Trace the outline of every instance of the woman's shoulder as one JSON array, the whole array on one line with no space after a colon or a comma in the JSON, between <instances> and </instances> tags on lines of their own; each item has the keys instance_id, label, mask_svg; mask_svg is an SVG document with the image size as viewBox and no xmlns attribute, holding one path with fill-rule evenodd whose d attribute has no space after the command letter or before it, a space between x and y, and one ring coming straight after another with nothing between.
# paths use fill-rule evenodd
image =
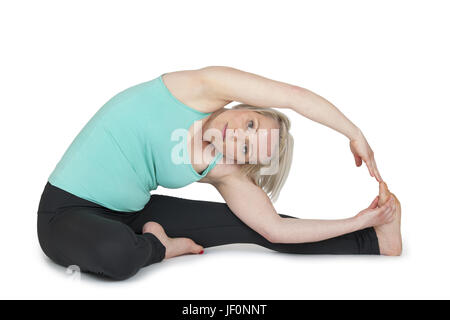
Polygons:
<instances>
[{"instance_id":1,"label":"woman's shoulder","mask_svg":"<svg viewBox=\"0 0 450 320\"><path fill-rule=\"evenodd\" d=\"M205 68L199 69L183 70L168 72L161 75L161 79L169 91L175 98L191 108L197 111L205 113L213 112L222 108L231 101L225 101L213 96L212 92L206 83L204 73Z\"/></svg>"}]
</instances>

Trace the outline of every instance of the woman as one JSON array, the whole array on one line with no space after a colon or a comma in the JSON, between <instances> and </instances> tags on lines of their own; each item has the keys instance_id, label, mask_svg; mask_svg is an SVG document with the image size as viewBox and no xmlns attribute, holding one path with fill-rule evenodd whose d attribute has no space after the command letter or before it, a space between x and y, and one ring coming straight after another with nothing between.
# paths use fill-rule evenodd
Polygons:
<instances>
[{"instance_id":1,"label":"woman","mask_svg":"<svg viewBox=\"0 0 450 320\"><path fill-rule=\"evenodd\" d=\"M50 176L41 197L38 212L38 234L41 247L47 256L62 266L76 265L83 271L102 275L118 280L126 279L137 273L140 268L183 254L202 254L204 248L233 243L254 243L279 252L309 254L372 254L399 255L401 251L400 220L400 205L381 180L371 149L360 130L329 102L306 89L228 67L212 66L194 70L188 70L166 73L152 80L124 90L108 101L82 129L65 153ZM293 139L289 132L290 122L284 114L270 107L289 108L310 119L332 128L348 137L358 167L365 161L371 175L380 182L380 193L370 206L352 218L339 220L306 220L276 213L271 201L276 199L288 174L292 157ZM169 188L179 188L197 181L214 185L227 203L192 200L149 193L160 185ZM223 108L233 100L243 103L230 109Z\"/></svg>"}]
</instances>

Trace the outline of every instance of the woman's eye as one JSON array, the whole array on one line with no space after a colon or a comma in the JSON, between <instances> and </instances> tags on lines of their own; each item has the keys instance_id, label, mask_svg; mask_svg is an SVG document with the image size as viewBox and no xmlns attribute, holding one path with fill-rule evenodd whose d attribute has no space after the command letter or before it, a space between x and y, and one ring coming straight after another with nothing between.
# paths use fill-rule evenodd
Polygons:
<instances>
[{"instance_id":1,"label":"woman's eye","mask_svg":"<svg viewBox=\"0 0 450 320\"><path fill-rule=\"evenodd\" d=\"M253 128L254 127L254 123L252 120L248 122L248 128Z\"/></svg>"},{"instance_id":2,"label":"woman's eye","mask_svg":"<svg viewBox=\"0 0 450 320\"><path fill-rule=\"evenodd\" d=\"M243 153L246 154L247 154L248 150L248 146L246 145L244 145L243 148Z\"/></svg>"}]
</instances>

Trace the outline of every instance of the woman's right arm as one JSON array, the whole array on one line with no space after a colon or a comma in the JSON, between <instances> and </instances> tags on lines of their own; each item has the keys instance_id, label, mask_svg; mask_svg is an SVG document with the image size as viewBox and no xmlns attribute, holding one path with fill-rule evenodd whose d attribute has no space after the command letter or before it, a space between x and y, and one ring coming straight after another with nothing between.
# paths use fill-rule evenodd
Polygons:
<instances>
[{"instance_id":1,"label":"woman's right arm","mask_svg":"<svg viewBox=\"0 0 450 320\"><path fill-rule=\"evenodd\" d=\"M378 197L374 200L370 206L355 216L350 218L335 220L325 220L284 218L278 215L270 199L264 191L258 186L253 183L246 177L236 174L232 174L223 177L218 181L212 183L217 189L222 196L233 213L242 221L269 241L273 243L296 243L315 242L339 236L369 227L383 224L392 221L395 203L391 201L379 208L377 207Z\"/></svg>"}]
</instances>

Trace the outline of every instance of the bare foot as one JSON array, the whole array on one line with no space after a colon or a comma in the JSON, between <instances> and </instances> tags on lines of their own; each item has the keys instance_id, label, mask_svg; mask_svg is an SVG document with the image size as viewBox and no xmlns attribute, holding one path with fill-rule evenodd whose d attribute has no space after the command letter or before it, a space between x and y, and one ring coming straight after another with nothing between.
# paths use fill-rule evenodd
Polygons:
<instances>
[{"instance_id":1,"label":"bare foot","mask_svg":"<svg viewBox=\"0 0 450 320\"><path fill-rule=\"evenodd\" d=\"M147 222L143 227L143 233L151 233L155 235L161 242L166 248L165 259L168 259L177 256L190 253L197 254L203 254L203 247L197 244L193 240L186 238L171 238L167 236L162 226L155 222Z\"/></svg>"},{"instance_id":2,"label":"bare foot","mask_svg":"<svg viewBox=\"0 0 450 320\"><path fill-rule=\"evenodd\" d=\"M394 197L395 203L395 207L394 220L389 223L374 227L379 241L380 252L382 255L393 256L399 256L402 251L401 224L401 206L399 201L395 195L390 192L385 182L381 182L379 185L379 199L378 206L381 206L386 203L389 199L391 195Z\"/></svg>"}]
</instances>

